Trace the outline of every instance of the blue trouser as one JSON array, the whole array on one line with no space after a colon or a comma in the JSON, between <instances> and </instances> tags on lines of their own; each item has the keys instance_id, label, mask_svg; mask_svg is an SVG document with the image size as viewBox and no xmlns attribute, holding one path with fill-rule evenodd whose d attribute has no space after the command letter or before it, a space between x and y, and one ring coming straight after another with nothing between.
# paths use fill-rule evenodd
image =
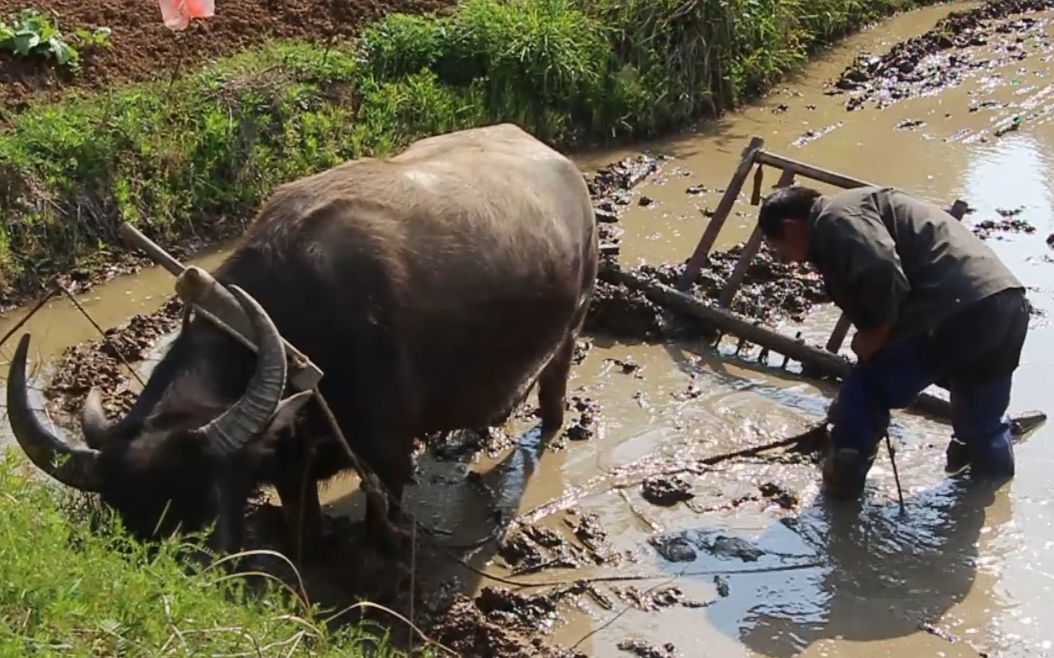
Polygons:
<instances>
[{"instance_id":1,"label":"blue trouser","mask_svg":"<svg viewBox=\"0 0 1054 658\"><path fill-rule=\"evenodd\" d=\"M883 347L867 362L857 365L845 379L841 389L831 434L833 449L854 448L861 454L858 477L863 477L869 469L878 443L888 428L891 410L909 406L921 391L937 382L950 391L954 437L968 448L974 468L999 475L1013 476L1010 422L1006 415L1010 397L1012 373L1018 364L1028 325L1028 305L1021 290L1008 290L979 301L943 322L934 332L893 341Z\"/></svg>"}]
</instances>

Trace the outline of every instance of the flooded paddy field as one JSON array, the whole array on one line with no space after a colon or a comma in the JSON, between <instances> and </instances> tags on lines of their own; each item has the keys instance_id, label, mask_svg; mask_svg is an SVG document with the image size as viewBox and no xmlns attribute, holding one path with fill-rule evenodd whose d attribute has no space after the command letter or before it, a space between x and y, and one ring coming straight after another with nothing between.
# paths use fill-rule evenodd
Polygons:
<instances>
[{"instance_id":1,"label":"flooded paddy field","mask_svg":"<svg viewBox=\"0 0 1054 658\"><path fill-rule=\"evenodd\" d=\"M431 439L408 497L410 509L430 534L413 557L414 569L392 566L355 540L363 503L354 478L332 481L324 491L333 540L322 561L303 568L313 597L339 605L358 592L408 612L411 582L425 593L413 606L415 618L443 643L468 656L1029 656L1054 656L1049 605L1054 576L1054 519L1049 506L1054 449L1045 426L1017 448L1017 478L995 493L949 480L941 470L950 427L909 413L896 414L892 431L907 508L901 513L888 460L880 454L861 504L835 505L818 496L819 471L810 460L768 455L704 465L708 457L799 433L822 420L834 388L824 384L728 357L737 344L729 337L718 345L637 307L622 291L603 287L573 372L566 432L545 443L534 428L533 401L504 427ZM665 141L577 158L587 173L626 157L635 166L592 178L608 241L617 239L622 267L652 266L661 280L689 257L750 137L759 136L777 153L877 183L895 185L945 205L962 198L973 210L963 219L986 238L1028 287L1035 312L1011 401L1011 412L1051 407L1046 379L1054 359L1054 336L1046 319L1054 308L1054 159L1053 12L959 18L934 27L949 13L977 6L955 3L904 14L848 40L757 105ZM166 341L154 342L179 324L175 306L160 310L172 291L169 274L152 268L88 291L79 300L102 327L121 325L134 313L146 315L112 336L116 349L100 346L94 329L65 299L54 300L25 326L34 334L42 403L59 425L69 425L89 382L106 388L108 409L117 414L138 389L118 357L148 367ZM810 274L762 262L736 300L736 309L822 344L837 317ZM715 248L731 251L749 235L755 216L747 184ZM273 506L253 511L260 545L268 545ZM711 273L718 285L735 261L722 255ZM225 254L217 251L193 262L213 268ZM15 311L1 323L4 331L20 317ZM1017 10L1035 10L1041 3L1020 2ZM778 177L769 169L764 189Z\"/></svg>"}]
</instances>

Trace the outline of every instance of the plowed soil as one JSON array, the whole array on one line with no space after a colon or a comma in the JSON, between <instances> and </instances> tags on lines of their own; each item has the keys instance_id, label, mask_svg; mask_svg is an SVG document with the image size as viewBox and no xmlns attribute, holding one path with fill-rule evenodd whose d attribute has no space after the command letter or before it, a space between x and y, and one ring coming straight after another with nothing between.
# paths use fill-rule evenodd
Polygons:
<instances>
[{"instance_id":1,"label":"plowed soil","mask_svg":"<svg viewBox=\"0 0 1054 658\"><path fill-rule=\"evenodd\" d=\"M391 12L423 13L452 6L452 0L218 0L214 18L193 21L186 31L173 32L164 26L156 0L0 0L0 15L6 17L23 9L32 8L57 15L58 26L67 35L80 28L110 27L112 47L83 51L80 71L70 72L50 61L38 58L16 59L8 53L0 53L0 111L22 109L31 98L54 98L70 87L100 89L193 68L212 58L227 55L274 38L306 38L324 42L345 40L356 35L364 25Z\"/></svg>"}]
</instances>

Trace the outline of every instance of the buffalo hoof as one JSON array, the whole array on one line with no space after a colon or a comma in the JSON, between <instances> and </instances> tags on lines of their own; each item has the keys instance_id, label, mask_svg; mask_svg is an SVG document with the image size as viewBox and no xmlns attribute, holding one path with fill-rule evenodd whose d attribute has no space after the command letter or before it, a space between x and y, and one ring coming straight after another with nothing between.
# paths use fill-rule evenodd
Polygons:
<instances>
[{"instance_id":1,"label":"buffalo hoof","mask_svg":"<svg viewBox=\"0 0 1054 658\"><path fill-rule=\"evenodd\" d=\"M398 526L386 517L367 519L367 535L370 541L383 553L390 556L397 556L403 553L410 545L411 539L411 533L407 530Z\"/></svg>"},{"instance_id":2,"label":"buffalo hoof","mask_svg":"<svg viewBox=\"0 0 1054 658\"><path fill-rule=\"evenodd\" d=\"M543 409L541 415L541 429L544 434L553 434L557 433L562 429L564 422L564 412L563 407L555 410L549 411Z\"/></svg>"}]
</instances>

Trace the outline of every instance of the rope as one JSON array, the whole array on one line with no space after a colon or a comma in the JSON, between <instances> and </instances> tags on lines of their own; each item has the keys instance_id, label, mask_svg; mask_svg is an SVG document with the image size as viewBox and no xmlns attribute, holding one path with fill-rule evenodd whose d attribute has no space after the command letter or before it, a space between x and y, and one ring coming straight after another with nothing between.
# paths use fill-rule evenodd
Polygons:
<instances>
[{"instance_id":1,"label":"rope","mask_svg":"<svg viewBox=\"0 0 1054 658\"><path fill-rule=\"evenodd\" d=\"M53 286L33 307L30 311L9 329L0 340L0 347L2 347L10 338L15 333L29 321L37 312L41 310L46 303L59 293L58 286Z\"/></svg>"},{"instance_id":2,"label":"rope","mask_svg":"<svg viewBox=\"0 0 1054 658\"><path fill-rule=\"evenodd\" d=\"M131 366L125 358L123 354L109 338L101 327L67 288L61 285L57 285L58 290L62 292L71 302L75 307L91 324L125 367L141 386L145 386L145 383L135 370Z\"/></svg>"}]
</instances>

